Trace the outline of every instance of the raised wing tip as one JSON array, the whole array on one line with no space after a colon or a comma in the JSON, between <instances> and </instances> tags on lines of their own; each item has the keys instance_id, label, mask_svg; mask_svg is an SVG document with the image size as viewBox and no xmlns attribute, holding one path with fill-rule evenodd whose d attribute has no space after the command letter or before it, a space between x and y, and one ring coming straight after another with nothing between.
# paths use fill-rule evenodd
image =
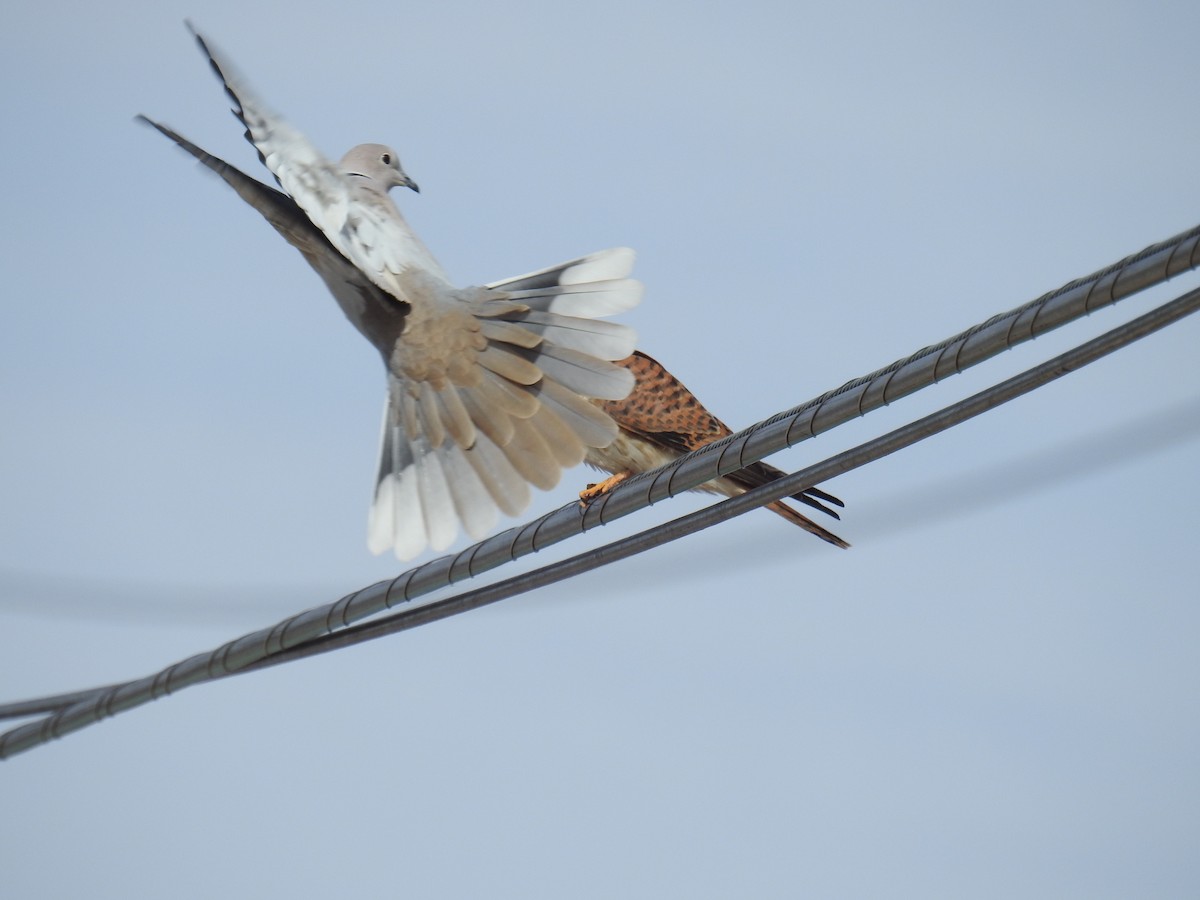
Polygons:
<instances>
[{"instance_id":1,"label":"raised wing tip","mask_svg":"<svg viewBox=\"0 0 1200 900\"><path fill-rule=\"evenodd\" d=\"M242 100L234 90L246 92L245 80L237 69L212 41L201 33L190 20L185 19L185 25L194 38L199 48L224 86L227 93L235 105L234 114L241 118Z\"/></svg>"},{"instance_id":2,"label":"raised wing tip","mask_svg":"<svg viewBox=\"0 0 1200 900\"><path fill-rule=\"evenodd\" d=\"M207 40L199 30L191 19L185 18L184 23L185 27L195 40L205 54L211 58L212 56Z\"/></svg>"},{"instance_id":3,"label":"raised wing tip","mask_svg":"<svg viewBox=\"0 0 1200 900\"><path fill-rule=\"evenodd\" d=\"M152 128L170 139L178 141L181 138L169 127L152 119L145 115L140 113L134 116L133 121Z\"/></svg>"},{"instance_id":4,"label":"raised wing tip","mask_svg":"<svg viewBox=\"0 0 1200 900\"><path fill-rule=\"evenodd\" d=\"M203 46L205 46L205 39L196 25L193 20L185 17L184 22L185 27L192 36Z\"/></svg>"}]
</instances>

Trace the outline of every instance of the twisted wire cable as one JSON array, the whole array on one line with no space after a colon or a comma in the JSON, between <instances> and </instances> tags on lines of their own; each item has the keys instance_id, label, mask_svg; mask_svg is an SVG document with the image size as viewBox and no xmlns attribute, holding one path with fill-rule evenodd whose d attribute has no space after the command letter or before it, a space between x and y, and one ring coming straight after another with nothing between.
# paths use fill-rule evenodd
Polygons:
<instances>
[{"instance_id":1,"label":"twisted wire cable","mask_svg":"<svg viewBox=\"0 0 1200 900\"><path fill-rule=\"evenodd\" d=\"M655 470L633 477L582 510L574 502L527 524L509 529L455 554L444 556L325 605L293 616L271 628L259 630L165 668L154 675L110 687L68 695L72 702L46 717L0 735L1 759L180 689L234 673L415 598L479 574L735 470L869 412L1087 314L1200 265L1200 225L927 348ZM46 706L46 699L18 704Z\"/></svg>"},{"instance_id":2,"label":"twisted wire cable","mask_svg":"<svg viewBox=\"0 0 1200 900\"><path fill-rule=\"evenodd\" d=\"M1090 341L1000 383L888 433L740 495L587 552L493 584L360 623L263 659L241 671L255 670L356 644L434 622L582 574L697 532L887 456L1028 393L1200 310L1200 287Z\"/></svg>"}]
</instances>

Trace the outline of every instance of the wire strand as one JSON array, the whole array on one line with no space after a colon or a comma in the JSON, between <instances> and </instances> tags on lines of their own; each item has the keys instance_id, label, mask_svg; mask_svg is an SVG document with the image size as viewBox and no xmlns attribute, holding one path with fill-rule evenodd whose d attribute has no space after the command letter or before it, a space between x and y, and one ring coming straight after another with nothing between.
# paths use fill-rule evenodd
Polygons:
<instances>
[{"instance_id":1,"label":"wire strand","mask_svg":"<svg viewBox=\"0 0 1200 900\"><path fill-rule=\"evenodd\" d=\"M250 666L247 670L255 670L337 649L395 633L465 612L582 574L687 536L887 456L1041 387L1200 310L1200 289L1196 289L1118 328L994 386L893 431L765 485L629 537L497 583L359 624L279 653Z\"/></svg>"},{"instance_id":2,"label":"wire strand","mask_svg":"<svg viewBox=\"0 0 1200 900\"><path fill-rule=\"evenodd\" d=\"M168 667L154 675L101 690L83 692L86 699L58 709L54 714L0 735L1 759L180 689L240 671L281 652L312 641L432 591L469 578L728 473L839 425L985 360L1012 347L1200 264L1200 225L987 321L817 398L685 456L666 466L631 478L584 509L572 503L527 524L495 535L454 555L445 556L351 594L334 603L317 607Z\"/></svg>"}]
</instances>

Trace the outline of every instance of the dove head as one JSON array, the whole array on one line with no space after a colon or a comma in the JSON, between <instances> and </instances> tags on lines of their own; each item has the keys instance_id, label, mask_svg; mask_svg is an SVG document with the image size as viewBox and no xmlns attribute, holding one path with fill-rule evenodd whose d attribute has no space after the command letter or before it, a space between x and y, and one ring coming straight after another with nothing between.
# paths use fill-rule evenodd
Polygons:
<instances>
[{"instance_id":1,"label":"dove head","mask_svg":"<svg viewBox=\"0 0 1200 900\"><path fill-rule=\"evenodd\" d=\"M385 193L395 186L407 187L419 193L418 185L405 174L400 164L398 155L392 148L379 144L361 144L348 151L339 163L339 168L344 174L365 179L374 187Z\"/></svg>"}]
</instances>

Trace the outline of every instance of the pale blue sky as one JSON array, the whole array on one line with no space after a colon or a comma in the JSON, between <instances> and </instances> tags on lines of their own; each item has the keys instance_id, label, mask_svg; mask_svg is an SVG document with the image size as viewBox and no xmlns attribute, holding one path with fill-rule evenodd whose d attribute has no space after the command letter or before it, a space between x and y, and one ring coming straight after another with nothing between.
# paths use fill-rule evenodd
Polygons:
<instances>
[{"instance_id":1,"label":"pale blue sky","mask_svg":"<svg viewBox=\"0 0 1200 900\"><path fill-rule=\"evenodd\" d=\"M0 346L0 701L131 678L402 570L364 548L383 372L302 259L226 187L131 117L144 112L266 180L181 20L189 15L228 52L266 98L332 156L363 140L395 144L422 194L396 198L431 248L460 283L490 281L616 244L636 247L647 299L629 316L650 351L734 427L747 425L1200 222L1194 3L803 4L345 3L314 10L250 3L14 4L0 33L0 152L7 174ZM569 897L1190 897L1200 892L1200 675L1197 553L1200 321L1188 321L957 430L825 486L846 500L844 554L758 512L646 556L481 612L313 660L186 691L0 765L0 881L14 897L258 896ZM1097 333L1200 281L1190 275L772 460L793 468L896 426ZM539 564L699 507L705 499L685 496L532 560ZM580 468L555 493L537 495L531 516L566 502L593 474Z\"/></svg>"}]
</instances>

